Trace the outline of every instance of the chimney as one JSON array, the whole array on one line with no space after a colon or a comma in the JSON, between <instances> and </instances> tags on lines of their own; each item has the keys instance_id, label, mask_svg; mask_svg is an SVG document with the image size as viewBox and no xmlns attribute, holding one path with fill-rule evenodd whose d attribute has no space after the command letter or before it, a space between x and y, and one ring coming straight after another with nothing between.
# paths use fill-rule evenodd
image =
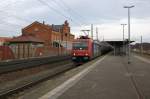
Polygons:
<instances>
[{"instance_id":1,"label":"chimney","mask_svg":"<svg viewBox=\"0 0 150 99\"><path fill-rule=\"evenodd\" d=\"M45 25L45 21L43 21L43 25Z\"/></svg>"},{"instance_id":2,"label":"chimney","mask_svg":"<svg viewBox=\"0 0 150 99\"><path fill-rule=\"evenodd\" d=\"M52 24L52 29L54 26L54 24Z\"/></svg>"}]
</instances>

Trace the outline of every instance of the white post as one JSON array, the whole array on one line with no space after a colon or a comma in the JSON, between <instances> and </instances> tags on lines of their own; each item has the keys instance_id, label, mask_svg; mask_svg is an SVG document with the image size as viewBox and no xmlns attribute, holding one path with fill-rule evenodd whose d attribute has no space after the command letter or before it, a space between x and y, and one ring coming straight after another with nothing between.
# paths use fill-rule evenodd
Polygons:
<instances>
[{"instance_id":1,"label":"white post","mask_svg":"<svg viewBox=\"0 0 150 99\"><path fill-rule=\"evenodd\" d=\"M91 37L93 40L93 24L91 24Z\"/></svg>"},{"instance_id":2,"label":"white post","mask_svg":"<svg viewBox=\"0 0 150 99\"><path fill-rule=\"evenodd\" d=\"M98 27L96 27L96 40L98 40Z\"/></svg>"},{"instance_id":3,"label":"white post","mask_svg":"<svg viewBox=\"0 0 150 99\"><path fill-rule=\"evenodd\" d=\"M131 48L130 43L130 8L133 8L135 6L126 6L123 8L127 8L128 10L128 64L132 63L131 62L131 61L130 57L131 55L130 46Z\"/></svg>"},{"instance_id":4,"label":"white post","mask_svg":"<svg viewBox=\"0 0 150 99\"><path fill-rule=\"evenodd\" d=\"M128 58L128 62L130 65L131 60L130 59L130 53L131 55L130 50L130 9L128 7L128 38L129 42L128 49L129 47Z\"/></svg>"},{"instance_id":5,"label":"white post","mask_svg":"<svg viewBox=\"0 0 150 99\"><path fill-rule=\"evenodd\" d=\"M125 25L128 25L126 24L121 24L123 27L123 44L122 48L123 54L124 56L125 50L124 44L125 46L124 41L124 31Z\"/></svg>"},{"instance_id":6,"label":"white post","mask_svg":"<svg viewBox=\"0 0 150 99\"><path fill-rule=\"evenodd\" d=\"M143 46L142 35L141 38L141 56L143 53Z\"/></svg>"}]
</instances>

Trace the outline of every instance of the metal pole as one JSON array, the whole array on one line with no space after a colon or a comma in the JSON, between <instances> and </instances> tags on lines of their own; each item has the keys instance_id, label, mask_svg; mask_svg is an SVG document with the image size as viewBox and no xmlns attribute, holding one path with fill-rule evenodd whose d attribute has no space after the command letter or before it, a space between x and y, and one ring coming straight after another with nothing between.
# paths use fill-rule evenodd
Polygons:
<instances>
[{"instance_id":1,"label":"metal pole","mask_svg":"<svg viewBox=\"0 0 150 99\"><path fill-rule=\"evenodd\" d=\"M61 56L61 47L62 35L60 27L59 29L60 36L59 41L59 56Z\"/></svg>"},{"instance_id":2,"label":"metal pole","mask_svg":"<svg viewBox=\"0 0 150 99\"><path fill-rule=\"evenodd\" d=\"M66 38L66 56L67 54L67 49L68 51L67 46L67 35Z\"/></svg>"},{"instance_id":3,"label":"metal pole","mask_svg":"<svg viewBox=\"0 0 150 99\"><path fill-rule=\"evenodd\" d=\"M143 46L142 35L141 38L141 56L143 53Z\"/></svg>"},{"instance_id":4,"label":"metal pole","mask_svg":"<svg viewBox=\"0 0 150 99\"><path fill-rule=\"evenodd\" d=\"M98 41L98 28L96 26L96 38Z\"/></svg>"},{"instance_id":5,"label":"metal pole","mask_svg":"<svg viewBox=\"0 0 150 99\"><path fill-rule=\"evenodd\" d=\"M103 42L105 38L104 39L104 34L103 37Z\"/></svg>"},{"instance_id":6,"label":"metal pole","mask_svg":"<svg viewBox=\"0 0 150 99\"><path fill-rule=\"evenodd\" d=\"M124 41L124 31L125 25L128 25L126 24L121 24L123 27L123 44L122 49L123 47L122 51L123 49L123 56L125 52L125 49L124 44L125 46Z\"/></svg>"},{"instance_id":7,"label":"metal pole","mask_svg":"<svg viewBox=\"0 0 150 99\"><path fill-rule=\"evenodd\" d=\"M93 24L91 24L91 37L93 40Z\"/></svg>"},{"instance_id":8,"label":"metal pole","mask_svg":"<svg viewBox=\"0 0 150 99\"><path fill-rule=\"evenodd\" d=\"M123 26L123 56L124 54L124 24Z\"/></svg>"},{"instance_id":9,"label":"metal pole","mask_svg":"<svg viewBox=\"0 0 150 99\"><path fill-rule=\"evenodd\" d=\"M130 57L131 55L130 46L131 48L130 43L130 8L133 8L135 6L124 6L124 8L128 8L128 64L132 63L131 62L131 61Z\"/></svg>"},{"instance_id":10,"label":"metal pole","mask_svg":"<svg viewBox=\"0 0 150 99\"><path fill-rule=\"evenodd\" d=\"M128 55L128 63L129 65L131 61L130 58L130 53L131 55L130 50L130 8L128 8L128 38L129 42L128 49L129 50Z\"/></svg>"}]
</instances>

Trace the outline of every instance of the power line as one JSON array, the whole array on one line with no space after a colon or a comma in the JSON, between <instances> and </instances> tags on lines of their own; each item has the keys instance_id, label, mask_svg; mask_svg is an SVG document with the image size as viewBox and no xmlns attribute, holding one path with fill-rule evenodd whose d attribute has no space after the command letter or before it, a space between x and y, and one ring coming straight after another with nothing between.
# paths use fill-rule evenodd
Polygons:
<instances>
[{"instance_id":1,"label":"power line","mask_svg":"<svg viewBox=\"0 0 150 99\"><path fill-rule=\"evenodd\" d=\"M25 22L32 22L30 20L26 19L24 19L13 14L11 14L8 12L1 10L0 11L1 12L7 14L8 17L13 17L17 19L21 20ZM15 0L17 1L13 1L13 2L9 3L2 8L4 8L9 7L7 6L12 5L12 3L14 4L15 2L15 4L19 1Z\"/></svg>"},{"instance_id":2,"label":"power line","mask_svg":"<svg viewBox=\"0 0 150 99\"><path fill-rule=\"evenodd\" d=\"M81 21L83 20L81 20L77 17L75 16L76 14L71 8L64 4L66 3L59 1L59 2L56 0L52 0L54 3L60 6L61 6L61 9L62 7L65 12L67 12L71 17L72 13L75 20L76 20L81 24L85 23ZM60 4L60 2L61 2L61 3Z\"/></svg>"},{"instance_id":3,"label":"power line","mask_svg":"<svg viewBox=\"0 0 150 99\"><path fill-rule=\"evenodd\" d=\"M6 22L4 19L7 18L11 18L15 17L13 18L21 20L25 22L30 22L30 21L19 17L15 15L9 13L2 10L0 10L1 13L3 13L3 15L6 14L8 16L3 16L0 18L4 20L2 20L0 21L0 25L6 25L18 27L23 27L23 25L20 25L12 23ZM9 5L8 3L7 7ZM8 31L8 30L7 29L7 31Z\"/></svg>"},{"instance_id":4,"label":"power line","mask_svg":"<svg viewBox=\"0 0 150 99\"><path fill-rule=\"evenodd\" d=\"M45 5L49 8L58 13L65 18L72 20L71 18L67 17L59 11L52 7L47 3L41 0L38 0L39 2Z\"/></svg>"},{"instance_id":5,"label":"power line","mask_svg":"<svg viewBox=\"0 0 150 99\"><path fill-rule=\"evenodd\" d=\"M0 29L0 33L2 31L7 32L5 31L10 32L17 32L15 31L10 30Z\"/></svg>"},{"instance_id":6,"label":"power line","mask_svg":"<svg viewBox=\"0 0 150 99\"><path fill-rule=\"evenodd\" d=\"M17 1L12 1L10 4L10 2L6 5L2 8L5 8L12 4L13 3L14 4L15 2L15 4L19 1L15 0Z\"/></svg>"},{"instance_id":7,"label":"power line","mask_svg":"<svg viewBox=\"0 0 150 99\"><path fill-rule=\"evenodd\" d=\"M73 21L73 19L65 15L60 11L52 7L47 3L45 1L39 0L38 0L41 4L45 5L49 8L63 17L70 20L71 21L76 24L81 26L81 24L80 24L75 21Z\"/></svg>"},{"instance_id":8,"label":"power line","mask_svg":"<svg viewBox=\"0 0 150 99\"><path fill-rule=\"evenodd\" d=\"M26 19L24 19L13 14L11 14L7 12L0 10L0 12L7 14L7 16L12 18L13 17L17 19L21 20L25 22L32 22L30 20Z\"/></svg>"},{"instance_id":9,"label":"power line","mask_svg":"<svg viewBox=\"0 0 150 99\"><path fill-rule=\"evenodd\" d=\"M2 21L1 20L0 25L11 25L12 26L23 27L22 25L15 24L4 21Z\"/></svg>"},{"instance_id":10,"label":"power line","mask_svg":"<svg viewBox=\"0 0 150 99\"><path fill-rule=\"evenodd\" d=\"M87 19L85 18L78 13L77 12L77 11L71 8L68 4L63 1L65 0L60 0L58 1L62 2L62 4L68 8L70 12L71 10L74 14L75 12L75 15L79 16L81 20L83 20ZM56 1L57 0L55 0L55 1ZM81 18L82 18L83 19L81 19ZM84 22L83 21L83 23L84 23Z\"/></svg>"}]
</instances>

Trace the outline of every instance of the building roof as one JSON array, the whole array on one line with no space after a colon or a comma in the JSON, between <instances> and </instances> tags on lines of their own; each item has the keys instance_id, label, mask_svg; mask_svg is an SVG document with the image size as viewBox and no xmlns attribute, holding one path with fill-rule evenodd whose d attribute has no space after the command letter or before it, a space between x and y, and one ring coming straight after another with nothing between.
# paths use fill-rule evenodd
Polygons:
<instances>
[{"instance_id":1,"label":"building roof","mask_svg":"<svg viewBox=\"0 0 150 99\"><path fill-rule=\"evenodd\" d=\"M44 29L52 31L51 30L54 32L61 33L63 30L64 26L66 26L70 28L69 25L69 24L66 20L63 24L59 25L57 25L51 24L53 25L45 24L44 20L43 23L41 23L37 21L36 21L31 24L22 29L23 30L25 30L33 26L34 25L38 25L42 27ZM71 36L75 36L73 34L69 33ZM69 30L69 32L70 32L70 31Z\"/></svg>"},{"instance_id":2,"label":"building roof","mask_svg":"<svg viewBox=\"0 0 150 99\"><path fill-rule=\"evenodd\" d=\"M41 40L32 36L17 36L19 37L15 37L8 41L8 42L13 43L32 43L30 42L35 43L43 43L45 42Z\"/></svg>"},{"instance_id":3,"label":"building roof","mask_svg":"<svg viewBox=\"0 0 150 99\"><path fill-rule=\"evenodd\" d=\"M12 38L8 37L0 37L0 42L4 42L10 40Z\"/></svg>"},{"instance_id":4,"label":"building roof","mask_svg":"<svg viewBox=\"0 0 150 99\"><path fill-rule=\"evenodd\" d=\"M63 27L63 25L52 25L52 30L57 32L61 32L60 31Z\"/></svg>"},{"instance_id":5,"label":"building roof","mask_svg":"<svg viewBox=\"0 0 150 99\"><path fill-rule=\"evenodd\" d=\"M22 29L25 29L32 26L32 25L37 24L38 24L47 29L51 29L52 27L52 30L58 32L62 29L63 29L63 27L64 25L69 26L69 23L67 21L63 22L65 23L61 25L57 25L51 24L53 25L45 24L44 20L43 23L41 23L37 21L36 21L26 27Z\"/></svg>"},{"instance_id":6,"label":"building roof","mask_svg":"<svg viewBox=\"0 0 150 99\"><path fill-rule=\"evenodd\" d=\"M40 25L41 26L46 29L51 29L51 26L47 24L43 23L45 22L41 23L37 21L33 22L33 23L29 25L24 28L23 29L23 30L28 28L36 24Z\"/></svg>"},{"instance_id":7,"label":"building roof","mask_svg":"<svg viewBox=\"0 0 150 99\"><path fill-rule=\"evenodd\" d=\"M106 42L113 46L116 46L121 47L123 45L123 41L104 41ZM128 41L124 41L124 44L128 44L129 42ZM135 41L130 41L130 43L133 43Z\"/></svg>"},{"instance_id":8,"label":"building roof","mask_svg":"<svg viewBox=\"0 0 150 99\"><path fill-rule=\"evenodd\" d=\"M70 27L69 26L69 24L67 20L65 20L64 24L60 25L56 25L52 24L51 26L53 31L60 32L61 28L62 30L64 26Z\"/></svg>"}]
</instances>

